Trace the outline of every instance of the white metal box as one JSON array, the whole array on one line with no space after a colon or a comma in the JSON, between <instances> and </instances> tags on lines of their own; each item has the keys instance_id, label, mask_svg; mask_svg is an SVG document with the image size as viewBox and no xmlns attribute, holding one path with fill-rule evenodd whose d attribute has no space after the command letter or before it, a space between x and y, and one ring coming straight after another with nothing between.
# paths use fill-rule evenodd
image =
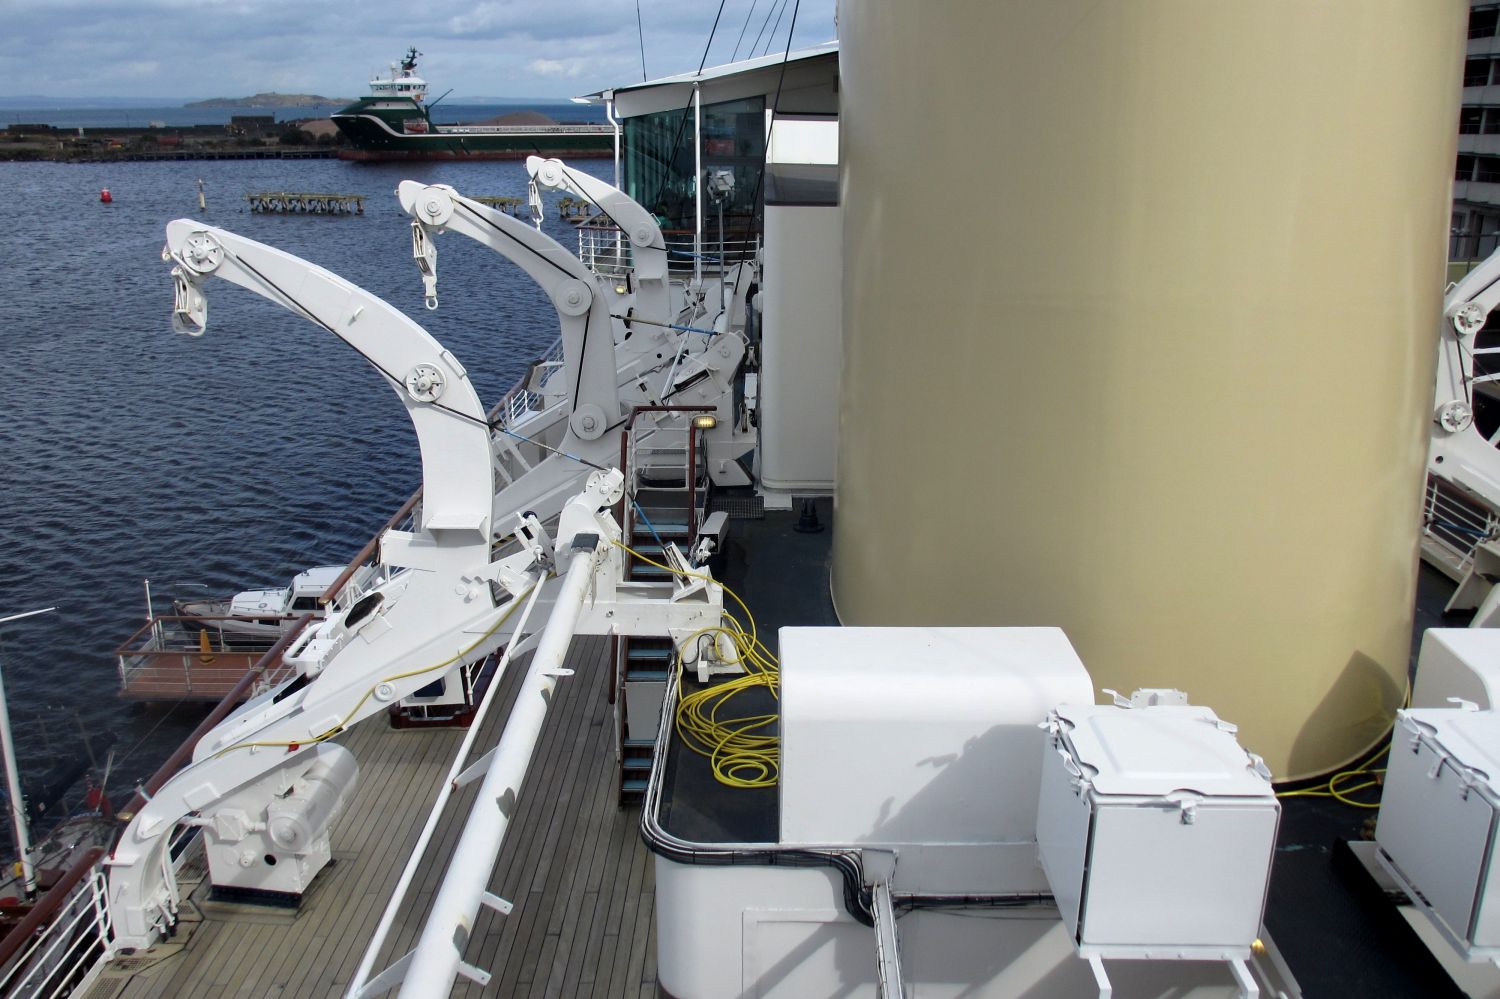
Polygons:
<instances>
[{"instance_id":1,"label":"white metal box","mask_svg":"<svg viewBox=\"0 0 1500 999\"><path fill-rule=\"evenodd\" d=\"M1500 628L1433 628L1425 631L1421 643L1411 704L1413 708L1450 708L1449 698L1459 698L1475 703L1481 710L1500 706Z\"/></svg>"},{"instance_id":2,"label":"white metal box","mask_svg":"<svg viewBox=\"0 0 1500 999\"><path fill-rule=\"evenodd\" d=\"M1054 705L1092 697L1090 677L1063 632L1056 628L843 628L781 628L781 698L780 845L801 847L856 846L894 851L899 857L893 883L898 890L953 894L1045 891L1046 881L1036 863L1034 832L1043 733L1038 727Z\"/></svg>"},{"instance_id":3,"label":"white metal box","mask_svg":"<svg viewBox=\"0 0 1500 999\"><path fill-rule=\"evenodd\" d=\"M1500 776L1500 710L1413 709L1398 712L1376 831L1380 859L1420 905L1423 901L1449 939L1471 960L1500 956L1500 864L1493 863L1500 820L1500 798L1492 782Z\"/></svg>"},{"instance_id":4,"label":"white metal box","mask_svg":"<svg viewBox=\"0 0 1500 999\"><path fill-rule=\"evenodd\" d=\"M1233 727L1204 706L1169 704L1059 706L1049 718L1050 743L1044 758L1037 827L1040 856L1060 912L1083 957L1244 959L1258 934L1268 886L1280 809L1263 762L1238 744Z\"/></svg>"}]
</instances>

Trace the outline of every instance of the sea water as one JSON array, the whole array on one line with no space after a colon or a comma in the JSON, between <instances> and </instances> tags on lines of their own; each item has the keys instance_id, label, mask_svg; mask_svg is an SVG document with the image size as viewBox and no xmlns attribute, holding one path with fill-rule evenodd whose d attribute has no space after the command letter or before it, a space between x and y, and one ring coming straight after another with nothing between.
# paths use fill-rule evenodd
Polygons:
<instances>
[{"instance_id":1,"label":"sea water","mask_svg":"<svg viewBox=\"0 0 1500 999\"><path fill-rule=\"evenodd\" d=\"M207 280L208 332L198 339L171 332L171 265L160 260L166 222L186 216L271 245L329 269L404 311L459 357L488 408L558 336L557 316L544 295L515 265L460 235L439 237L439 310L427 312L410 246L409 222L392 195L400 179L447 183L467 194L525 196L527 175L520 162L375 165L323 160L0 165L0 343L4 347L0 381L0 616L56 605L55 613L0 626L0 654L23 774L33 781L80 746L80 732L116 736L112 790L123 792L148 776L206 712L204 705L130 705L119 700L114 650L145 622L144 579L158 598L228 594L254 586L283 586L303 567L347 562L421 482L415 434L393 389L354 351L326 331L247 290L215 277ZM269 190L364 194L363 216L261 215L246 211L245 193ZM575 249L573 230L551 211L543 230ZM589 159L573 165L609 179L612 163ZM208 209L198 211L198 179L204 182Z\"/></svg>"}]
</instances>

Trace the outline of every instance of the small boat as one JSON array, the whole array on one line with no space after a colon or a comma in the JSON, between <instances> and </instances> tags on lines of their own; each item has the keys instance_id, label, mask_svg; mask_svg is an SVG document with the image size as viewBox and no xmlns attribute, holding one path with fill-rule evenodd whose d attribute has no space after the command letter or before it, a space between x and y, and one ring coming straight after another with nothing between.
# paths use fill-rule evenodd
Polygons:
<instances>
[{"instance_id":1,"label":"small boat","mask_svg":"<svg viewBox=\"0 0 1500 999\"><path fill-rule=\"evenodd\" d=\"M195 630L211 629L238 635L260 637L274 640L291 629L302 616L311 613L321 616L323 609L322 598L345 570L343 565L313 567L296 574L288 586L278 589L257 589L244 591L228 597L173 601L173 614L183 619L183 624Z\"/></svg>"}]
</instances>

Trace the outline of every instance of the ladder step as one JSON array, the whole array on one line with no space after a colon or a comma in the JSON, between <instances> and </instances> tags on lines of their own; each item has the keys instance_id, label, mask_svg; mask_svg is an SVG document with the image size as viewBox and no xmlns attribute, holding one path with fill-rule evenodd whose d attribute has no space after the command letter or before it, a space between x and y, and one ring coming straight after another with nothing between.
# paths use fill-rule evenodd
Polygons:
<instances>
[{"instance_id":1,"label":"ladder step","mask_svg":"<svg viewBox=\"0 0 1500 999\"><path fill-rule=\"evenodd\" d=\"M649 757L643 759L627 758L622 762L622 769L627 772L632 773L649 773L652 765L652 759Z\"/></svg>"},{"instance_id":2,"label":"ladder step","mask_svg":"<svg viewBox=\"0 0 1500 999\"><path fill-rule=\"evenodd\" d=\"M622 745L624 749L639 749L643 748L654 749L655 745L655 738L634 738L628 737L623 740Z\"/></svg>"},{"instance_id":3,"label":"ladder step","mask_svg":"<svg viewBox=\"0 0 1500 999\"><path fill-rule=\"evenodd\" d=\"M636 668L628 666L626 671L625 680L629 682L665 682L668 677L668 671L662 669Z\"/></svg>"},{"instance_id":4,"label":"ladder step","mask_svg":"<svg viewBox=\"0 0 1500 999\"><path fill-rule=\"evenodd\" d=\"M622 781L621 788L622 793L644 794L647 786L647 779L643 777L627 777Z\"/></svg>"},{"instance_id":5,"label":"ladder step","mask_svg":"<svg viewBox=\"0 0 1500 999\"><path fill-rule=\"evenodd\" d=\"M627 662L635 663L640 662L654 662L663 663L671 660L674 650L669 647L637 647L633 646L626 651Z\"/></svg>"},{"instance_id":6,"label":"ladder step","mask_svg":"<svg viewBox=\"0 0 1500 999\"><path fill-rule=\"evenodd\" d=\"M688 533L685 525L671 525L653 524L656 528L655 533L644 522L638 522L633 526L631 547L641 551L648 546L659 550L661 546L655 543L658 537L664 541L677 541L680 546L688 540Z\"/></svg>"}]
</instances>

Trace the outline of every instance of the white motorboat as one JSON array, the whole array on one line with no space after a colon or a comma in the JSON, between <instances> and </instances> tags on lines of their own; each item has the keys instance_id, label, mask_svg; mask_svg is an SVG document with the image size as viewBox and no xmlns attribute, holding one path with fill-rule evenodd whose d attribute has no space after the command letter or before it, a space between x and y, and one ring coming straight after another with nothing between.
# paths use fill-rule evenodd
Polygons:
<instances>
[{"instance_id":1,"label":"white motorboat","mask_svg":"<svg viewBox=\"0 0 1500 999\"><path fill-rule=\"evenodd\" d=\"M244 636L274 641L286 633L306 614L322 616L329 587L340 579L345 566L319 566L300 571L287 586L277 589L256 589L239 592L231 597L173 600L173 612L187 628L225 633L232 638Z\"/></svg>"}]
</instances>

